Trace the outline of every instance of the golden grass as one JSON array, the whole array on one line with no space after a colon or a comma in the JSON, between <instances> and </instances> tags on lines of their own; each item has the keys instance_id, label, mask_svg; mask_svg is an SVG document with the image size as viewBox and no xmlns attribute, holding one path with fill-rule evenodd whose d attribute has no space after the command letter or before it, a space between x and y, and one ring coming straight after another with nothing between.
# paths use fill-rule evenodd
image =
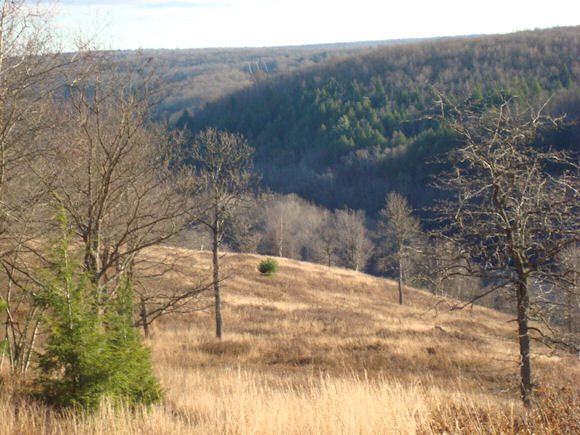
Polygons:
<instances>
[{"instance_id":1,"label":"golden grass","mask_svg":"<svg viewBox=\"0 0 580 435\"><path fill-rule=\"evenodd\" d=\"M279 272L272 277L261 276L256 269L261 256L227 254L222 262L230 278L223 285L225 336L221 343L213 338L214 324L211 310L163 319L152 328L153 361L167 395L163 403L148 410L113 410L105 404L96 415L58 415L22 396L23 387L7 382L0 389L0 434L41 433L146 434L312 434L547 433L575 433L580 431L580 400L577 387L580 376L578 361L570 356L551 354L534 345L533 369L540 389L534 410L524 411L518 397L516 329L509 316L481 307L460 311L449 311L450 301L419 290L406 289L406 305L399 307L394 282L342 269L331 268L279 258ZM209 274L210 254L158 247L147 252L152 257L176 253L197 274ZM159 286L172 282L155 282Z\"/></svg>"}]
</instances>

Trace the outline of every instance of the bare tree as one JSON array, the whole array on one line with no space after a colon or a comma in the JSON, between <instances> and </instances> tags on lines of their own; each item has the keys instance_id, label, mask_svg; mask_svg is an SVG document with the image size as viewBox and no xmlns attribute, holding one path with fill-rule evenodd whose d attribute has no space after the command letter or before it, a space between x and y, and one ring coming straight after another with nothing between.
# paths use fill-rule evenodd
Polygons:
<instances>
[{"instance_id":1,"label":"bare tree","mask_svg":"<svg viewBox=\"0 0 580 435\"><path fill-rule=\"evenodd\" d=\"M134 69L122 64L102 53L86 52L78 68L67 72L64 79L68 85L64 98L53 117L58 126L51 139L55 145L54 150L44 157L41 178L48 189L60 197L74 231L81 241L84 267L96 285L99 304L115 297L121 277L129 275L134 279L134 264L137 254L145 248L161 243L183 229L189 221L195 203L183 192L190 179L185 171L181 172L176 151L181 143L181 138L170 134L166 129L152 124L149 119L151 106L154 102L155 76L150 73L150 59L145 60Z\"/></svg>"},{"instance_id":2,"label":"bare tree","mask_svg":"<svg viewBox=\"0 0 580 435\"><path fill-rule=\"evenodd\" d=\"M323 248L322 238L327 221L326 215L330 213L327 210L304 201L302 208L301 219L301 229L298 235L298 240L300 252L300 258L302 261L317 262L323 262L326 258Z\"/></svg>"},{"instance_id":3,"label":"bare tree","mask_svg":"<svg viewBox=\"0 0 580 435\"><path fill-rule=\"evenodd\" d=\"M442 203L439 210L443 217L443 230L440 235L458 248L448 271L448 275L462 275L475 276L491 280L494 284L487 292L491 292L508 285L516 300L520 363L521 393L524 404L529 406L533 390L532 371L530 361L530 331L538 329L530 326L532 287L546 285L557 280L559 273L555 259L559 253L580 240L580 187L577 161L564 152L554 150L542 142L542 129L556 127L561 120L543 116L542 109L522 108L514 100L508 100L496 107L486 109L460 108L441 97L442 119L464 142L448 155L454 169L439 179L440 185L456 194L455 200Z\"/></svg>"},{"instance_id":4,"label":"bare tree","mask_svg":"<svg viewBox=\"0 0 580 435\"><path fill-rule=\"evenodd\" d=\"M338 236L337 252L343 266L353 269L357 271L364 269L371 254L372 250L372 243L367 235L367 230L365 226L365 216L364 211L360 210L355 211L348 209L343 210L337 210L335 213L335 223Z\"/></svg>"},{"instance_id":5,"label":"bare tree","mask_svg":"<svg viewBox=\"0 0 580 435\"><path fill-rule=\"evenodd\" d=\"M165 254L161 257L158 251L141 251L137 258L134 267L134 288L135 300L138 307L136 326L141 327L146 337L150 336L150 326L159 318L168 314L184 314L206 309L212 306L206 295L213 286L213 282L210 277L198 270L192 269L192 258L189 250L166 246L164 250Z\"/></svg>"},{"instance_id":6,"label":"bare tree","mask_svg":"<svg viewBox=\"0 0 580 435\"><path fill-rule=\"evenodd\" d=\"M231 215L226 224L228 233L227 236L230 246L234 251L244 253L257 253L259 248L260 242L263 236L264 218L264 200L260 197L252 194L248 194L243 199L241 203Z\"/></svg>"},{"instance_id":7,"label":"bare tree","mask_svg":"<svg viewBox=\"0 0 580 435\"><path fill-rule=\"evenodd\" d=\"M207 212L197 220L208 228L212 236L213 268L213 280L215 303L216 327L216 337L221 339L223 332L220 286L221 282L220 271L219 252L226 230L225 223L256 181L256 177L251 170L253 165L252 160L254 151L241 135L210 128L201 132L196 136L192 149L192 159L197 169L197 175L207 206Z\"/></svg>"},{"instance_id":8,"label":"bare tree","mask_svg":"<svg viewBox=\"0 0 580 435\"><path fill-rule=\"evenodd\" d=\"M380 225L381 231L387 238L393 246L393 250L392 257L396 264L396 269L398 273L398 282L399 304L403 304L403 282L407 272L406 264L410 261L414 249L418 249L417 245L419 236L421 230L418 218L414 217L406 199L401 195L395 192L391 192L386 199L386 204L380 213Z\"/></svg>"},{"instance_id":9,"label":"bare tree","mask_svg":"<svg viewBox=\"0 0 580 435\"><path fill-rule=\"evenodd\" d=\"M499 309L502 308L502 299L499 305L489 302L489 298L498 297L498 293L494 293L485 296L481 296L482 290L482 283L479 277L470 275L453 273L452 271L461 270L466 262L461 256L457 256L458 248L451 240L434 238L428 246L426 259L429 275L427 278L427 282L432 288L435 293L450 297L462 302L460 306L463 306L463 302L472 301L477 298L478 303Z\"/></svg>"},{"instance_id":10,"label":"bare tree","mask_svg":"<svg viewBox=\"0 0 580 435\"><path fill-rule=\"evenodd\" d=\"M146 60L134 68L120 64L119 60L101 53L81 51L73 55L60 55L46 24L47 15L28 1L0 1L0 222L2 238L0 265L7 276L1 297L7 301L5 335L9 338L10 365L22 372L28 367L39 325L42 308L33 303L35 291L43 285L38 278L38 269L48 264L44 254L54 210L51 200L57 196L69 216L74 235L79 237L85 267L96 284L102 298L114 298L120 276L132 274L136 254L144 248L165 240L175 234L190 220L192 200L179 193L179 185L183 179L173 151L180 139L172 138L165 129L149 124L149 114L157 84L149 73L150 61Z\"/></svg>"},{"instance_id":11,"label":"bare tree","mask_svg":"<svg viewBox=\"0 0 580 435\"><path fill-rule=\"evenodd\" d=\"M296 194L289 195L270 195L266 198L265 213L265 236L268 240L269 249L269 253L280 257L295 258L299 258L299 235L302 230L303 226L302 216L303 202Z\"/></svg>"},{"instance_id":12,"label":"bare tree","mask_svg":"<svg viewBox=\"0 0 580 435\"><path fill-rule=\"evenodd\" d=\"M336 226L336 219L334 214L328 210L324 210L318 234L318 243L320 255L322 262L329 267L333 266L336 254L339 237Z\"/></svg>"},{"instance_id":13,"label":"bare tree","mask_svg":"<svg viewBox=\"0 0 580 435\"><path fill-rule=\"evenodd\" d=\"M1 0L0 5L0 266L4 273L0 298L5 301L6 307L2 316L10 363L14 371L21 373L28 368L38 328L40 311L30 303L30 292L35 284L29 280L27 262L30 258L27 252L31 244L40 235L45 234L46 228L39 216L44 211L47 200L46 192L32 170L39 157L49 151L48 143L43 137L54 127L51 103L60 86L58 79L60 73L76 59L73 55L66 56L61 54L50 25L50 14L39 5L23 0Z\"/></svg>"},{"instance_id":14,"label":"bare tree","mask_svg":"<svg viewBox=\"0 0 580 435\"><path fill-rule=\"evenodd\" d=\"M562 278L557 286L560 306L556 313L557 317L564 323L568 338L572 342L580 344L580 245L574 245L567 248L561 252L558 258L559 267L562 273Z\"/></svg>"}]
</instances>

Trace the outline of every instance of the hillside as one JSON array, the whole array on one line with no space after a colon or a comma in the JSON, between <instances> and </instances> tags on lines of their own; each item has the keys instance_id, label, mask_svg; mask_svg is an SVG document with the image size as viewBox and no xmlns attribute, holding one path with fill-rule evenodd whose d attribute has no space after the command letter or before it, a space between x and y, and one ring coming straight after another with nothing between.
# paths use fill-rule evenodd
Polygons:
<instances>
[{"instance_id":1,"label":"hillside","mask_svg":"<svg viewBox=\"0 0 580 435\"><path fill-rule=\"evenodd\" d=\"M263 257L246 254L225 254L223 262L228 279L223 284L225 335L223 342L215 342L212 310L205 296L197 302L201 311L165 317L154 325L150 342L154 363L167 395L163 403L135 417L129 410L116 414L106 407L93 417L60 416L12 395L8 388L0 392L0 433L236 433L309 434L320 433L511 433L531 431L538 433L573 433L580 428L578 386L580 368L574 356L551 352L537 343L533 348L533 367L540 393L535 411L522 410L518 396L517 371L518 357L515 327L509 316L480 307L451 311L456 302L408 287L405 306L398 306L394 282L355 272L279 258L279 272L272 277L261 276L255 267ZM179 270L196 279L210 273L210 253L159 246L144 253L150 261L173 258ZM174 274L150 281L160 293L172 286L186 284Z\"/></svg>"},{"instance_id":2,"label":"hillside","mask_svg":"<svg viewBox=\"0 0 580 435\"><path fill-rule=\"evenodd\" d=\"M259 48L217 48L195 49L166 49L120 52L117 56L130 62L141 57L155 59L156 72L168 89L168 93L158 107L158 115L176 120L183 110L187 109L189 113L195 113L203 108L205 104L240 90L251 87L260 82L284 75L300 69L307 68L333 58L338 58L362 52L374 47L416 42L421 40L388 40L338 44L325 44L306 46Z\"/></svg>"},{"instance_id":3,"label":"hillside","mask_svg":"<svg viewBox=\"0 0 580 435\"><path fill-rule=\"evenodd\" d=\"M514 95L523 103L537 105L552 97L550 109L553 113L567 112L570 122L579 119L580 83L580 26L514 33L507 35L452 39L382 47L324 61L305 69L267 80L213 102L194 114L184 113L177 122L179 127L187 126L194 134L208 125L242 133L256 149L256 167L262 173L264 186L281 193L293 193L330 208L348 207L367 210L372 216L379 210L387 192L396 190L408 197L415 208L421 208L432 200L434 193L427 188L430 178L439 168L427 164L435 156L453 146L455 140L451 134L427 118L433 111L433 88L458 99L468 98L484 107L501 101L503 95ZM580 139L579 130L570 128L552 139L560 146L569 146Z\"/></svg>"}]
</instances>

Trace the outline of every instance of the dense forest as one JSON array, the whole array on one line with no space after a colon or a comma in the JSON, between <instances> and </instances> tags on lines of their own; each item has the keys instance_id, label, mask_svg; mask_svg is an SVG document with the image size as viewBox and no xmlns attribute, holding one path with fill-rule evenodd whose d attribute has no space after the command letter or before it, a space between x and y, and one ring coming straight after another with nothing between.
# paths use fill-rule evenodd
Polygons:
<instances>
[{"instance_id":1,"label":"dense forest","mask_svg":"<svg viewBox=\"0 0 580 435\"><path fill-rule=\"evenodd\" d=\"M206 104L202 110L185 110L176 122L179 127L186 127L193 133L210 126L242 133L256 149L256 168L262 173L264 186L281 193L294 193L330 208L348 207L365 210L373 217L381 207L388 191L395 190L407 196L414 207L420 208L431 201L435 193L427 187L438 166L429 164L437 154L452 147L456 138L429 118L436 108L433 103L435 92L488 105L496 103L505 95L514 96L526 104L541 104L551 97L549 109L552 113L566 112L570 121L577 119L580 113L580 27L521 32L507 35L463 38L409 43L380 47L330 59L274 77L265 77L254 85ZM560 132L553 140L565 146L578 138L578 130L571 127Z\"/></svg>"},{"instance_id":2,"label":"dense forest","mask_svg":"<svg viewBox=\"0 0 580 435\"><path fill-rule=\"evenodd\" d=\"M123 51L116 53L118 58L133 63L144 57L151 59L156 66L157 72L162 79L163 85L168 87L166 96L158 108L158 116L171 118L175 120L186 107L191 114L203 108L205 104L253 85L266 79L272 79L299 69L307 68L333 58L343 57L369 50L374 47L413 42L419 40L407 39L338 44L329 44L289 47L243 48L164 49L137 51Z\"/></svg>"}]
</instances>

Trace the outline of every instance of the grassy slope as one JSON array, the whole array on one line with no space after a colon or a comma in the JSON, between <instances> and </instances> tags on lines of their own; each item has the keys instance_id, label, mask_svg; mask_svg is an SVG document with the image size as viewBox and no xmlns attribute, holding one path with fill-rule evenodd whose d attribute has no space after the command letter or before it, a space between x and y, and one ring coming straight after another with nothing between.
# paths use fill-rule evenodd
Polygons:
<instances>
[{"instance_id":1,"label":"grassy slope","mask_svg":"<svg viewBox=\"0 0 580 435\"><path fill-rule=\"evenodd\" d=\"M517 369L517 347L515 327L508 316L482 307L450 312L453 302L418 290L406 289L406 305L398 306L394 282L359 273L279 258L280 270L274 277L261 276L256 268L261 256L228 254L223 258L224 270L231 277L223 284L225 339L220 343L213 338L214 325L211 309L161 320L153 329L151 341L154 362L167 394L163 404L136 418L129 412L115 415L105 407L97 417L57 417L5 391L0 402L0 433L44 432L51 433L246 433L436 433L446 430L452 433L518 432L532 428L537 433L579 428L580 402L575 386L580 378L579 361L565 355L550 355L538 345L534 346L533 366L543 389L534 412L522 411L518 398ZM169 248L154 248L148 255L161 258L170 255L198 274L209 274L210 254Z\"/></svg>"}]
</instances>

